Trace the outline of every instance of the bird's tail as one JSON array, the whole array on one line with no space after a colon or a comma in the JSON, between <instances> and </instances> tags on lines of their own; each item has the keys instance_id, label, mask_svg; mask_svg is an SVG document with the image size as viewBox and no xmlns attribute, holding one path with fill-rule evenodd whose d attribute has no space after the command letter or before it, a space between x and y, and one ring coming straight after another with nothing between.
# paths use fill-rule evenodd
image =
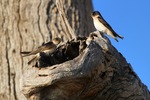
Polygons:
<instances>
[{"instance_id":1,"label":"bird's tail","mask_svg":"<svg viewBox=\"0 0 150 100\"><path fill-rule=\"evenodd\" d=\"M31 51L27 51L23 52L19 52L22 54L29 54L30 52Z\"/></svg>"},{"instance_id":2,"label":"bird's tail","mask_svg":"<svg viewBox=\"0 0 150 100\"><path fill-rule=\"evenodd\" d=\"M113 29L113 34L117 37L119 37L121 39L125 38L124 37L120 35L118 35Z\"/></svg>"},{"instance_id":3,"label":"bird's tail","mask_svg":"<svg viewBox=\"0 0 150 100\"><path fill-rule=\"evenodd\" d=\"M30 56L28 55L32 52L28 51L24 51L26 52L21 52L19 53L24 54L22 57Z\"/></svg>"},{"instance_id":4,"label":"bird's tail","mask_svg":"<svg viewBox=\"0 0 150 100\"><path fill-rule=\"evenodd\" d=\"M117 34L115 35L118 36L114 38L118 43L117 37L121 38L121 39L125 38Z\"/></svg>"},{"instance_id":5,"label":"bird's tail","mask_svg":"<svg viewBox=\"0 0 150 100\"><path fill-rule=\"evenodd\" d=\"M114 38L118 43L117 37L120 37L118 38L123 39L125 37L118 35L115 31L115 35L114 33L115 37Z\"/></svg>"},{"instance_id":6,"label":"bird's tail","mask_svg":"<svg viewBox=\"0 0 150 100\"><path fill-rule=\"evenodd\" d=\"M124 37L117 34L117 38L118 37L122 39L124 38Z\"/></svg>"},{"instance_id":7,"label":"bird's tail","mask_svg":"<svg viewBox=\"0 0 150 100\"><path fill-rule=\"evenodd\" d=\"M117 38L113 38L117 41L118 42Z\"/></svg>"}]
</instances>

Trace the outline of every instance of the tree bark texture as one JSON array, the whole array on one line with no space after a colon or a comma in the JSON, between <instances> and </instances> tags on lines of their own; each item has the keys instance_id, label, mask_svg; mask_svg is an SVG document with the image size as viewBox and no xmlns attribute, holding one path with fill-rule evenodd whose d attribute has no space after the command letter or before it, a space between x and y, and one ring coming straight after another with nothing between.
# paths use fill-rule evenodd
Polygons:
<instances>
[{"instance_id":1,"label":"tree bark texture","mask_svg":"<svg viewBox=\"0 0 150 100\"><path fill-rule=\"evenodd\" d=\"M26 99L20 90L20 86L21 84L20 79L22 75L24 69L32 66L28 66L27 63L30 58L30 57L26 58L22 58L20 54L21 51L29 51L34 49L41 45L44 42L46 42L52 39L52 38L59 37L64 39L64 41L68 39L68 37L66 37L66 27L62 21L56 7L55 0L0 0L0 99L3 100L26 100ZM62 2L64 9L65 13L67 16L68 21L76 35L87 36L89 32L93 29L94 29L92 25L91 26L92 20L90 17L90 12L93 11L91 0L62 0Z\"/></svg>"},{"instance_id":2,"label":"tree bark texture","mask_svg":"<svg viewBox=\"0 0 150 100\"><path fill-rule=\"evenodd\" d=\"M79 56L72 60L67 61L63 63L48 67L40 69L36 68L31 68L29 67L24 74L22 78L22 87L23 92L27 98L29 100L150 100L150 94L147 88L140 80L136 74L133 70L131 66L125 59L111 44L108 40L101 37L96 37L92 40L91 40L90 44Z\"/></svg>"}]
</instances>

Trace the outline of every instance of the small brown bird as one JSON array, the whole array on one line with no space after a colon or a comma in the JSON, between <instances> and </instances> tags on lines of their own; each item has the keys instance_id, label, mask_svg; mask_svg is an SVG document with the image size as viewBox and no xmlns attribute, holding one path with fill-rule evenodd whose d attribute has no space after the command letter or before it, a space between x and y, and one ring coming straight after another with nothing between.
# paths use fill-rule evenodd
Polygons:
<instances>
[{"instance_id":1,"label":"small brown bird","mask_svg":"<svg viewBox=\"0 0 150 100\"><path fill-rule=\"evenodd\" d=\"M121 38L122 40L123 38L123 37L117 34L112 28L105 20L100 13L101 12L95 11L93 13L92 11L91 17L93 18L93 22L96 29L101 32L105 33L113 38L118 42L117 37Z\"/></svg>"},{"instance_id":2,"label":"small brown bird","mask_svg":"<svg viewBox=\"0 0 150 100\"><path fill-rule=\"evenodd\" d=\"M21 52L21 54L26 54L22 57L33 55L35 56L28 62L28 64L32 64L30 63L36 60L37 61L40 57L40 53L42 52L46 54L47 55L51 54L57 49L57 45L61 42L61 39L59 38L54 38L52 42L50 42L46 43L39 47L35 50L30 52Z\"/></svg>"}]
</instances>

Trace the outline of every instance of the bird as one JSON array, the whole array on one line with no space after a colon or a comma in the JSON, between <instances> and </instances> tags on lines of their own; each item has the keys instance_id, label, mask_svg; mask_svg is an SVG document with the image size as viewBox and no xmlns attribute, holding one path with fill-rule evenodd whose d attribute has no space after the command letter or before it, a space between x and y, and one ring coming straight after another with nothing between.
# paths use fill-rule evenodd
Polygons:
<instances>
[{"instance_id":1,"label":"bird","mask_svg":"<svg viewBox=\"0 0 150 100\"><path fill-rule=\"evenodd\" d=\"M125 38L121 36L116 33L113 29L105 20L102 16L99 11L95 11L91 13L91 16L93 20L94 25L96 29L97 30L108 35L113 38L118 42L117 37L121 38L121 39Z\"/></svg>"},{"instance_id":2,"label":"bird","mask_svg":"<svg viewBox=\"0 0 150 100\"><path fill-rule=\"evenodd\" d=\"M41 47L40 45L37 49L30 52L25 52L27 51L23 52L20 53L25 55L21 57L24 57L34 55L34 56L28 63L28 65L32 63L32 62L36 60L37 61L40 57L40 53L45 53L47 55L51 54L56 50L58 45L61 41L61 39L59 38L54 38L53 40L44 44L43 43Z\"/></svg>"}]
</instances>

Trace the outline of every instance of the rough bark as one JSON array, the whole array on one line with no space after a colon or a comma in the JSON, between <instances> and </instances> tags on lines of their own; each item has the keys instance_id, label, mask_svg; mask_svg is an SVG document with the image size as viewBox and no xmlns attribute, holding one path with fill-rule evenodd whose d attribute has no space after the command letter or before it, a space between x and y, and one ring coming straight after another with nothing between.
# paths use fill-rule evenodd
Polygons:
<instances>
[{"instance_id":1,"label":"rough bark","mask_svg":"<svg viewBox=\"0 0 150 100\"><path fill-rule=\"evenodd\" d=\"M146 86L142 83L138 77L134 72L131 66L126 61L120 53L112 46L108 40L103 38L99 36L94 38L89 46L78 56L71 60L52 66L40 69L32 67L27 65L27 63L30 58L23 58L20 54L21 51L28 51L32 50L36 48L44 42L48 41L55 37L61 37L65 41L71 38L67 36L68 30L66 29L66 25L59 14L55 4L55 0L1 0L0 3L0 56L0 100L21 100L32 99L30 100L49 99L55 100L62 99L77 99L81 100L90 99L115 100L113 99L122 100L131 100L135 99L144 100L150 100L150 94ZM93 29L92 23L90 15L92 8L91 0L63 0L62 2L67 19L73 30L76 34L76 36L87 36L89 32Z\"/></svg>"},{"instance_id":2,"label":"rough bark","mask_svg":"<svg viewBox=\"0 0 150 100\"><path fill-rule=\"evenodd\" d=\"M136 74L133 70L131 66L125 59L111 44L109 40L105 39L100 35L98 37L94 37L89 46L87 46L85 50L78 56L72 60L67 61L63 63L52 66L47 67L39 70L38 68L28 68L25 72L22 78L22 87L23 92L27 98L29 100L149 100L150 98L150 93L147 88L140 80Z\"/></svg>"},{"instance_id":3,"label":"rough bark","mask_svg":"<svg viewBox=\"0 0 150 100\"><path fill-rule=\"evenodd\" d=\"M20 54L21 51L28 51L32 50L36 48L44 42L46 42L56 37L60 37L66 40L68 39L65 34L67 32L56 7L54 0L0 0L0 55L0 99L3 100L23 100L25 99L24 95L20 92L20 79L22 75L24 69L32 66L28 66L27 63L30 58L23 58ZM91 23L92 21L88 15L89 15L92 10L92 5L91 0L63 0L62 4L63 4L67 18L68 19L71 26L77 35L79 35L79 34L84 36L88 33L93 29L93 25L91 28Z\"/></svg>"}]
</instances>

